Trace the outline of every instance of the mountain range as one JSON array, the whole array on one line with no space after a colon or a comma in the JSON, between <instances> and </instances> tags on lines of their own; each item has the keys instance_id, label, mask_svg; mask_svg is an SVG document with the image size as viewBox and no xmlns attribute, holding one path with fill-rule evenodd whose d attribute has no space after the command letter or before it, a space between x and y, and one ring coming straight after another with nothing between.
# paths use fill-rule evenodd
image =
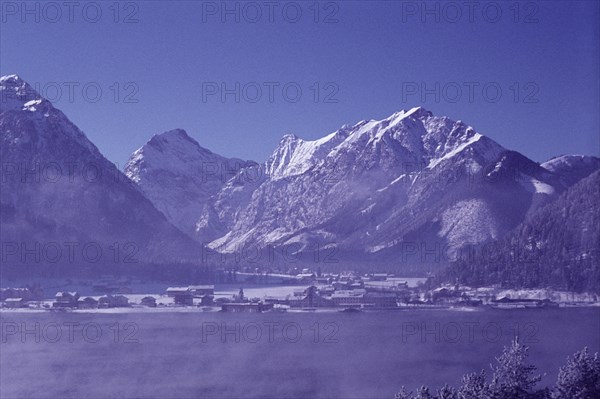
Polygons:
<instances>
[{"instance_id":1,"label":"mountain range","mask_svg":"<svg viewBox=\"0 0 600 399\"><path fill-rule=\"evenodd\" d=\"M282 248L295 254L332 249L336 258L350 260L375 268L378 263L397 269L429 270L454 260L463 248L501 239L558 198L572 186L600 168L600 158L590 156L564 155L540 164L515 151L506 148L462 121L434 115L422 107L399 111L382 120L365 120L345 126L317 140L310 141L286 134L266 161L261 163L218 155L203 147L181 128L158 134L133 153L122 172L109 162L67 117L16 75L1 77L0 138L3 181L0 204L2 242L94 241L106 245L134 242L142 262L161 263L198 262L198 253L205 248L222 253L235 253L248 248Z\"/></svg>"},{"instance_id":2,"label":"mountain range","mask_svg":"<svg viewBox=\"0 0 600 399\"><path fill-rule=\"evenodd\" d=\"M335 245L340 254L353 259L402 260L407 263L438 263L452 259L461 248L498 239L521 223L532 212L555 199L571 185L600 167L600 159L587 156L560 156L540 165L517 152L509 150L462 122L436 116L421 107L396 113L382 120L361 121L352 126L346 126L318 140L307 141L292 135L284 136L268 160L262 164L220 157L203 148L181 130L156 135L135 153L125 167L125 173L166 216L171 222L199 242L220 252L235 252L248 246L291 246L295 252Z\"/></svg>"}]
</instances>

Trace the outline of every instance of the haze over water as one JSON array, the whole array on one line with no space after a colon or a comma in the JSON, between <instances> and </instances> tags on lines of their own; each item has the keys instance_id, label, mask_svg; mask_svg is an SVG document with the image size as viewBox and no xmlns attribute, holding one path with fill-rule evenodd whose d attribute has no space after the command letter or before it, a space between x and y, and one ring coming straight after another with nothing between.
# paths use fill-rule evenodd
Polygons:
<instances>
[{"instance_id":1,"label":"haze over water","mask_svg":"<svg viewBox=\"0 0 600 399\"><path fill-rule=\"evenodd\" d=\"M558 369L571 354L587 345L592 353L600 349L600 338L595 334L600 318L600 308L577 309L453 311L441 310L398 311L351 314L337 312L280 314L243 314L192 312L180 313L69 313L61 314L5 312L2 316L1 397L24 396L34 398L79 397L231 398L235 397L262 398L335 397L346 398L390 398L404 385L413 390L424 384L434 387L458 383L464 374L483 370L490 371L490 366L519 329L522 343L530 345L530 360L544 376L542 386L555 383ZM7 334L8 326L16 324L35 331L35 323L40 323L39 342L35 342L36 335ZM64 323L80 323L73 330L72 343ZM61 326L62 334L56 343L56 328L51 323ZM97 336L96 326L101 326L102 334Z\"/></svg>"}]
</instances>

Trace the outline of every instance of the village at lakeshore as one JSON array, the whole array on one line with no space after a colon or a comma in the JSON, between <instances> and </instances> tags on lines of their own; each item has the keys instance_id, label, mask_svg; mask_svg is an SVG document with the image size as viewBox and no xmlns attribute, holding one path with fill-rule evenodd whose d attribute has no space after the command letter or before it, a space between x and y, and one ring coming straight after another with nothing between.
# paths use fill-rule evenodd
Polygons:
<instances>
[{"instance_id":1,"label":"village at lakeshore","mask_svg":"<svg viewBox=\"0 0 600 399\"><path fill-rule=\"evenodd\" d=\"M506 289L499 286L480 287L476 288L449 284L430 289L425 288L426 278L402 278L386 273L358 274L353 272L329 273L316 273L308 268L295 275L279 274L266 276L259 273L234 273L218 283L169 286L165 284L105 275L95 280L72 280L58 279L27 283L13 281L14 286L0 288L0 308L4 311L28 311L127 312L161 311L248 312L254 313L271 312L346 312L439 309L479 310L488 308L495 309L537 309L565 307L600 306L598 295L591 293L577 293L543 289Z\"/></svg>"}]
</instances>

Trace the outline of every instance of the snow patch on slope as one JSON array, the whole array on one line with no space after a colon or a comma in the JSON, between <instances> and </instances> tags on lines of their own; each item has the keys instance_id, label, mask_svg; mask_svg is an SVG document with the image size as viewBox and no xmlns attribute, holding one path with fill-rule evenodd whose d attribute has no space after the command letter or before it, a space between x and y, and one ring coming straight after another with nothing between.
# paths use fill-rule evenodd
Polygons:
<instances>
[{"instance_id":1,"label":"snow patch on slope","mask_svg":"<svg viewBox=\"0 0 600 399\"><path fill-rule=\"evenodd\" d=\"M440 163L455 156L460 153L466 148L481 139L482 135L476 133L470 138L466 141L460 144L442 156L443 157L431 159L428 165L428 168L431 169Z\"/></svg>"},{"instance_id":2,"label":"snow patch on slope","mask_svg":"<svg viewBox=\"0 0 600 399\"><path fill-rule=\"evenodd\" d=\"M532 177L521 174L521 178L517 180L529 191L534 193L550 195L554 194L555 190L552 186L546 183L540 181Z\"/></svg>"},{"instance_id":3,"label":"snow patch on slope","mask_svg":"<svg viewBox=\"0 0 600 399\"><path fill-rule=\"evenodd\" d=\"M307 171L328 154L331 149L345 139L345 127L339 130L319 139L311 141L306 141L293 135L287 135L282 138L278 147L270 158L266 164L266 172L272 179L278 179L295 175L301 174Z\"/></svg>"},{"instance_id":4,"label":"snow patch on slope","mask_svg":"<svg viewBox=\"0 0 600 399\"><path fill-rule=\"evenodd\" d=\"M581 164L592 164L595 162L595 158L591 156L581 155L565 155L556 157L548 161L541 164L542 167L552 172L560 171L564 169L573 167L574 165Z\"/></svg>"},{"instance_id":5,"label":"snow patch on slope","mask_svg":"<svg viewBox=\"0 0 600 399\"><path fill-rule=\"evenodd\" d=\"M441 228L438 236L446 238L451 248L457 249L466 244L475 244L487 241L498 237L498 230L494 216L485 201L478 199L461 200L444 211L441 218Z\"/></svg>"}]
</instances>

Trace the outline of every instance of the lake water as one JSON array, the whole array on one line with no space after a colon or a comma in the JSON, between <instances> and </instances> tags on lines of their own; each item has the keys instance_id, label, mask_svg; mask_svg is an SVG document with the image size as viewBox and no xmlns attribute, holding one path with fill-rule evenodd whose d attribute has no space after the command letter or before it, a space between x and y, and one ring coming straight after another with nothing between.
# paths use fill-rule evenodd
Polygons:
<instances>
[{"instance_id":1,"label":"lake water","mask_svg":"<svg viewBox=\"0 0 600 399\"><path fill-rule=\"evenodd\" d=\"M578 308L574 309L457 311L447 310L408 310L367 313L285 313L239 314L203 312L90 313L6 312L1 313L2 331L0 351L0 397L63 398L117 398L142 397L165 398L391 398L403 384L413 390L422 383L436 388L446 383L457 385L464 373L489 369L495 358L518 330L523 341L530 346L530 359L545 376L543 384L552 384L556 379L558 369L573 352L587 346L593 351L600 351L600 308Z\"/></svg>"}]
</instances>

